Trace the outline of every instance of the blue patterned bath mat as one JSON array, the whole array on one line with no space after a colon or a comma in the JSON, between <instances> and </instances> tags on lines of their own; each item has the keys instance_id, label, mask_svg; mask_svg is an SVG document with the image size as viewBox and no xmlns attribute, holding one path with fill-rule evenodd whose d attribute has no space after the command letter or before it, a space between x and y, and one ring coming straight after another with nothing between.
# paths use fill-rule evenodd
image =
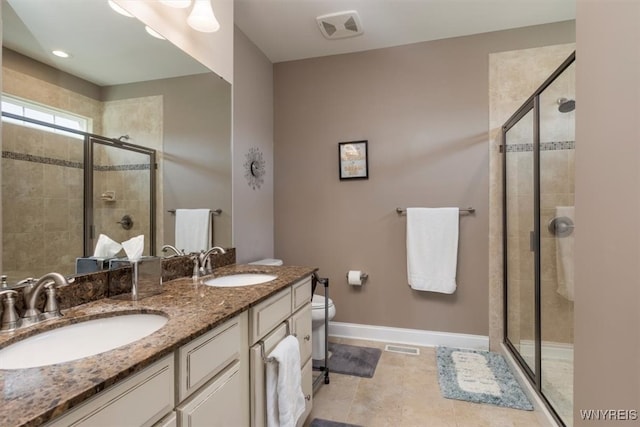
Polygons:
<instances>
[{"instance_id":1,"label":"blue patterned bath mat","mask_svg":"<svg viewBox=\"0 0 640 427\"><path fill-rule=\"evenodd\" d=\"M437 347L437 362L440 388L443 396L447 398L495 405L522 410L533 410L533 407L515 379L504 359L500 354L484 351L468 350L445 347Z\"/></svg>"}]
</instances>

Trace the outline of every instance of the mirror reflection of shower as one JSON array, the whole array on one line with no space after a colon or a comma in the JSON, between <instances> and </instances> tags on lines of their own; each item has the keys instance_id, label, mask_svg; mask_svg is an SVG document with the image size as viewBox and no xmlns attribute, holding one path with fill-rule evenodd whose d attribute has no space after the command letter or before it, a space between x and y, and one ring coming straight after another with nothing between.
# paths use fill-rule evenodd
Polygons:
<instances>
[{"instance_id":1,"label":"mirror reflection of shower","mask_svg":"<svg viewBox=\"0 0 640 427\"><path fill-rule=\"evenodd\" d=\"M558 111L562 113L567 113L575 110L575 100L571 99L564 98L560 98L557 100L558 106Z\"/></svg>"}]
</instances>

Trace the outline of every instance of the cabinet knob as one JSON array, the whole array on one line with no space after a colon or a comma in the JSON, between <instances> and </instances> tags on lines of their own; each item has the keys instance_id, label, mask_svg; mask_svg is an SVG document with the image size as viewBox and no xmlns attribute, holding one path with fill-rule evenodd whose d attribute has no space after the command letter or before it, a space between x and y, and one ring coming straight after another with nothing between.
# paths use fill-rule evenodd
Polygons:
<instances>
[{"instance_id":1,"label":"cabinet knob","mask_svg":"<svg viewBox=\"0 0 640 427\"><path fill-rule=\"evenodd\" d=\"M311 401L311 394L310 396L309 394L305 396L305 398L307 401Z\"/></svg>"},{"instance_id":2,"label":"cabinet knob","mask_svg":"<svg viewBox=\"0 0 640 427\"><path fill-rule=\"evenodd\" d=\"M304 338L305 341L310 341L311 337L311 336L307 334Z\"/></svg>"}]
</instances>

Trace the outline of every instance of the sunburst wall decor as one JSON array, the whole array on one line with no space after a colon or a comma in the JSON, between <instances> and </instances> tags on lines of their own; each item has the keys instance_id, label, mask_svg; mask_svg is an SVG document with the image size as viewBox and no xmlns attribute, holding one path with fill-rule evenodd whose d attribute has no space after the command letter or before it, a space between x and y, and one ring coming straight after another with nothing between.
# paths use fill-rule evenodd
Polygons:
<instances>
[{"instance_id":1,"label":"sunburst wall decor","mask_svg":"<svg viewBox=\"0 0 640 427\"><path fill-rule=\"evenodd\" d=\"M245 172L245 177L247 180L249 186L254 190L259 189L264 182L264 177L266 170L266 163L260 150L255 147L251 147L245 156L246 160L244 164Z\"/></svg>"}]
</instances>

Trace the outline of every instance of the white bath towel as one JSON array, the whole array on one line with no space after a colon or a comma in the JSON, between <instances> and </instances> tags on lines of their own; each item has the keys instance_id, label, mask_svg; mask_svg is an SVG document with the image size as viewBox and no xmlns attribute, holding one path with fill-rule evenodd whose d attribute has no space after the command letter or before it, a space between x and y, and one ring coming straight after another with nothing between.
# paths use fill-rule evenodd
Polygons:
<instances>
[{"instance_id":1,"label":"white bath towel","mask_svg":"<svg viewBox=\"0 0 640 427\"><path fill-rule=\"evenodd\" d=\"M211 234L210 230L211 220L211 213L209 209L176 209L175 230L175 245L177 249L183 250L187 253L196 252L209 249L211 245Z\"/></svg>"},{"instance_id":2,"label":"white bath towel","mask_svg":"<svg viewBox=\"0 0 640 427\"><path fill-rule=\"evenodd\" d=\"M574 302L574 240L575 228L572 233L564 237L559 237L555 238L556 250L557 290L558 293L569 300ZM556 217L567 217L574 221L575 211L574 206L557 206L555 213Z\"/></svg>"},{"instance_id":3,"label":"white bath towel","mask_svg":"<svg viewBox=\"0 0 640 427\"><path fill-rule=\"evenodd\" d=\"M459 208L408 208L406 237L407 251L407 267L408 283L413 289L451 294L456 290L456 277L459 223Z\"/></svg>"},{"instance_id":4,"label":"white bath towel","mask_svg":"<svg viewBox=\"0 0 640 427\"><path fill-rule=\"evenodd\" d=\"M298 420L305 410L305 400L301 385L301 370L299 346L297 338L291 335L281 341L269 355L277 361L267 363L266 371L267 427L295 427Z\"/></svg>"}]
</instances>

